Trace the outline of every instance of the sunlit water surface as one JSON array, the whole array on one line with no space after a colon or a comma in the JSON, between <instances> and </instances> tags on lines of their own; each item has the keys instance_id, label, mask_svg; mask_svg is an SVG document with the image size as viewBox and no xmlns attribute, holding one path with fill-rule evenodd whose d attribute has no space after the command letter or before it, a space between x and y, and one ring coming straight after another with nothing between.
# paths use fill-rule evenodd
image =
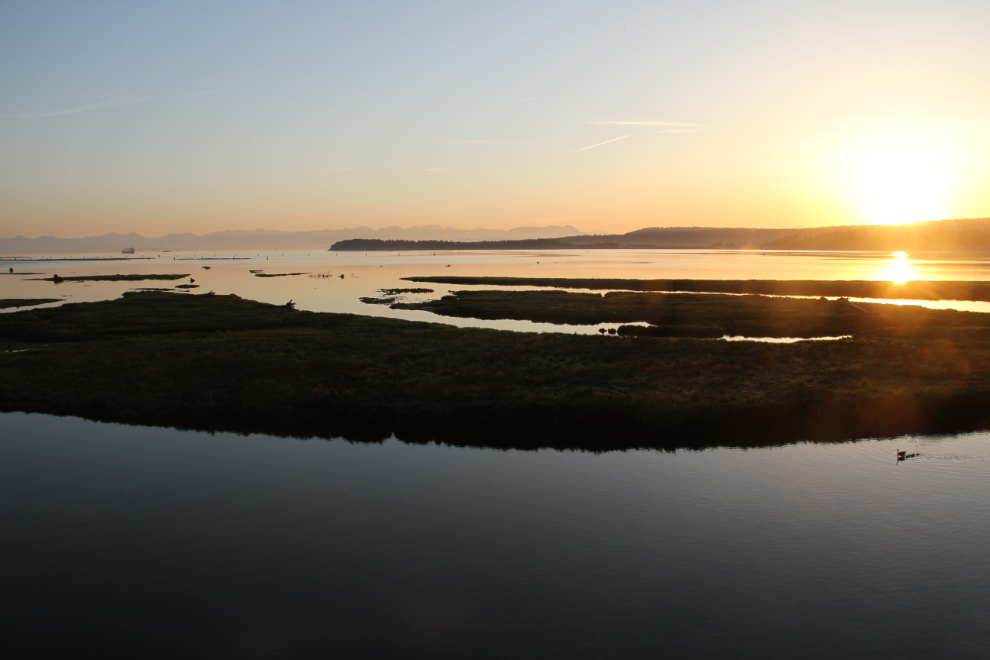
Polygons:
<instances>
[{"instance_id":1,"label":"sunlit water surface","mask_svg":"<svg viewBox=\"0 0 990 660\"><path fill-rule=\"evenodd\" d=\"M5 653L13 657L323 658L330 657L783 658L986 658L990 650L990 441L986 434L740 450L605 453L501 451L385 441L382 445L203 433L101 424L74 419L14 413L0 415L0 552ZM897 465L896 448L921 454Z\"/></svg>"},{"instance_id":2,"label":"sunlit water surface","mask_svg":"<svg viewBox=\"0 0 990 660\"><path fill-rule=\"evenodd\" d=\"M910 259L870 253L767 253L744 251L667 250L579 250L575 251L499 251L379 253L334 253L325 251L272 253L235 254L157 254L150 260L118 261L0 262L0 272L14 267L15 274L0 275L0 298L58 298L73 302L111 299L139 287L173 287L181 282L66 282L57 284L29 279L39 277L128 273L188 273L199 287L192 293L214 292L277 304L293 301L299 309L381 316L443 323L465 327L485 327L515 330L596 333L599 327L615 327L619 324L568 326L523 321L463 319L438 316L426 311L392 310L385 305L362 304L360 297L378 297L383 288L432 288L436 293L403 295L405 301L436 299L451 290L498 288L482 286L422 284L404 281L403 277L424 275L673 279L762 279L877 280L900 281L908 279L990 281L990 260L980 255L950 258L944 256ZM990 311L990 303L950 301L899 301L939 308ZM267 273L304 273L293 277L257 278L251 270ZM19 272L44 273L20 276Z\"/></svg>"}]
</instances>

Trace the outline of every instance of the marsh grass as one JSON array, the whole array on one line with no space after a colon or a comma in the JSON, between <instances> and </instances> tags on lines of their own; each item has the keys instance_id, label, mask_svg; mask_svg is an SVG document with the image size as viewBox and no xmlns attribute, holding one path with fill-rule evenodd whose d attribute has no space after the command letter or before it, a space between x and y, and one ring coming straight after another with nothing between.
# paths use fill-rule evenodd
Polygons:
<instances>
[{"instance_id":1,"label":"marsh grass","mask_svg":"<svg viewBox=\"0 0 990 660\"><path fill-rule=\"evenodd\" d=\"M429 288L393 288L391 289L379 289L380 292L387 295L395 295L407 293L418 294L427 294L434 293L434 290Z\"/></svg>"},{"instance_id":2,"label":"marsh grass","mask_svg":"<svg viewBox=\"0 0 990 660\"><path fill-rule=\"evenodd\" d=\"M68 276L62 277L54 276L50 278L36 278L37 280L58 282L65 281L133 281L156 280L173 280L184 279L191 274L128 274L126 275L116 274L113 275Z\"/></svg>"},{"instance_id":3,"label":"marsh grass","mask_svg":"<svg viewBox=\"0 0 990 660\"><path fill-rule=\"evenodd\" d=\"M835 342L802 342L784 345L685 338L628 338L507 332L349 315L307 312L221 295L183 295L150 292L127 294L115 301L69 304L0 315L0 344L32 349L0 356L0 408L14 410L77 415L98 420L212 430L380 440L395 432L400 439L498 447L611 449L766 445L801 439L825 440L980 428L990 414L990 343L986 332L944 324L938 336L894 332Z\"/></svg>"},{"instance_id":4,"label":"marsh grass","mask_svg":"<svg viewBox=\"0 0 990 660\"><path fill-rule=\"evenodd\" d=\"M917 306L859 303L853 305L814 299L746 295L609 292L605 294L556 291L457 291L438 300L412 303L394 302L391 308L429 311L439 315L493 320L508 319L560 324L636 323L645 322L651 326L621 326L619 334L679 337L719 338L724 336L813 338L836 336L942 338L950 331L955 337L967 334L982 336L990 332L990 315L952 310L931 310Z\"/></svg>"},{"instance_id":5,"label":"marsh grass","mask_svg":"<svg viewBox=\"0 0 990 660\"><path fill-rule=\"evenodd\" d=\"M657 280L578 278L547 278L425 276L401 278L408 281L458 285L536 286L576 289L603 290L620 290L650 292L682 292L771 295L776 296L816 296L888 299L983 301L990 301L990 282L952 281L915 281L895 282L891 281L750 280Z\"/></svg>"},{"instance_id":6,"label":"marsh grass","mask_svg":"<svg viewBox=\"0 0 990 660\"><path fill-rule=\"evenodd\" d=\"M0 309L27 307L63 301L60 299L0 299Z\"/></svg>"}]
</instances>

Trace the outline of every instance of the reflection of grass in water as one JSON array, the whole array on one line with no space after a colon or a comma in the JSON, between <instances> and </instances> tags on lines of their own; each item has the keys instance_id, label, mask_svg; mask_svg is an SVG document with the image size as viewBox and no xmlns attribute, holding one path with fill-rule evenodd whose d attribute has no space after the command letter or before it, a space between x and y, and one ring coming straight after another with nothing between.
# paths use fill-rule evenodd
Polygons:
<instances>
[{"instance_id":1,"label":"reflection of grass in water","mask_svg":"<svg viewBox=\"0 0 990 660\"><path fill-rule=\"evenodd\" d=\"M59 299L0 299L0 309L15 308L34 306L62 301Z\"/></svg>"},{"instance_id":2,"label":"reflection of grass in water","mask_svg":"<svg viewBox=\"0 0 990 660\"><path fill-rule=\"evenodd\" d=\"M4 409L79 415L95 419L204 429L381 439L393 432L410 441L437 438L454 443L506 447L574 447L601 450L642 446L667 447L773 444L802 438L833 439L978 428L990 412L990 344L984 315L956 313L955 322L879 332L853 340L782 345L683 338L625 338L506 332L349 315L306 312L225 296L128 293L119 300L65 305L0 315L0 343L35 349L0 358L0 407Z\"/></svg>"},{"instance_id":3,"label":"reflection of grass in water","mask_svg":"<svg viewBox=\"0 0 990 660\"><path fill-rule=\"evenodd\" d=\"M423 276L401 278L410 281L462 285L537 286L574 289L673 292L688 292L801 296L820 296L888 299L990 301L990 282L942 281L830 281L808 280L650 280L628 279L480 277Z\"/></svg>"},{"instance_id":4,"label":"reflection of grass in water","mask_svg":"<svg viewBox=\"0 0 990 660\"><path fill-rule=\"evenodd\" d=\"M299 272L295 273L280 273L270 274L258 272L255 273L255 277L267 278L282 277L303 275L308 273L303 273Z\"/></svg>"}]
</instances>

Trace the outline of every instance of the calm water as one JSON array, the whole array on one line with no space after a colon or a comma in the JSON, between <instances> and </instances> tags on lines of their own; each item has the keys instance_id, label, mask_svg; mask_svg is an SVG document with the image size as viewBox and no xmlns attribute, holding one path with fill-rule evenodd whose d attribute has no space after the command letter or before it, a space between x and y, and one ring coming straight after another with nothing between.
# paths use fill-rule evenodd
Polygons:
<instances>
[{"instance_id":1,"label":"calm water","mask_svg":"<svg viewBox=\"0 0 990 660\"><path fill-rule=\"evenodd\" d=\"M598 327L617 325L563 326L506 320L494 321L442 317L423 311L391 310L386 306L360 303L359 297L377 297L381 288L433 287L434 295L406 295L406 300L433 299L450 290L492 288L482 287L421 284L403 281L401 277L429 275L563 277L741 279L990 280L990 259L979 255L962 258L895 259L889 255L842 253L765 253L741 251L665 250L613 250L601 251L406 253L360 253L296 252L238 255L239 260L192 260L193 254L165 254L148 261L76 262L0 262L0 272L14 267L15 275L0 275L0 298L49 297L75 302L110 299L136 287L171 287L181 282L67 282L59 284L31 280L19 272L38 272L49 278L54 272L62 276L125 273L189 273L200 287L193 292L233 293L251 299L280 305L292 299L299 309L385 316L466 326L532 331L597 332ZM915 304L990 312L990 303L921 301ZM293 277L257 278L249 270L271 273L307 273ZM331 274L329 278L309 277L316 274Z\"/></svg>"},{"instance_id":2,"label":"calm water","mask_svg":"<svg viewBox=\"0 0 990 660\"><path fill-rule=\"evenodd\" d=\"M0 506L4 656L13 657L323 658L327 657L792 658L986 658L990 646L990 436L926 437L747 450L721 449L698 452L527 452L406 445L392 439L380 445L217 434L99 424L71 418L0 414ZM921 456L896 465L895 447L918 452Z\"/></svg>"}]
</instances>

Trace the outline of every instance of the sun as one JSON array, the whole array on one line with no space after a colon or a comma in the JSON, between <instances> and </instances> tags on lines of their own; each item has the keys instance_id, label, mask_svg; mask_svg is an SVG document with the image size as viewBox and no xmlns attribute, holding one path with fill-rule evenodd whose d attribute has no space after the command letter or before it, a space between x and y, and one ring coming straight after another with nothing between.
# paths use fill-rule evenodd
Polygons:
<instances>
[{"instance_id":1,"label":"sun","mask_svg":"<svg viewBox=\"0 0 990 660\"><path fill-rule=\"evenodd\" d=\"M856 197L868 222L879 224L895 224L943 218L947 212L949 175L947 159L939 145L927 140L905 136L892 136L885 139L863 145L854 162L852 174Z\"/></svg>"}]
</instances>

